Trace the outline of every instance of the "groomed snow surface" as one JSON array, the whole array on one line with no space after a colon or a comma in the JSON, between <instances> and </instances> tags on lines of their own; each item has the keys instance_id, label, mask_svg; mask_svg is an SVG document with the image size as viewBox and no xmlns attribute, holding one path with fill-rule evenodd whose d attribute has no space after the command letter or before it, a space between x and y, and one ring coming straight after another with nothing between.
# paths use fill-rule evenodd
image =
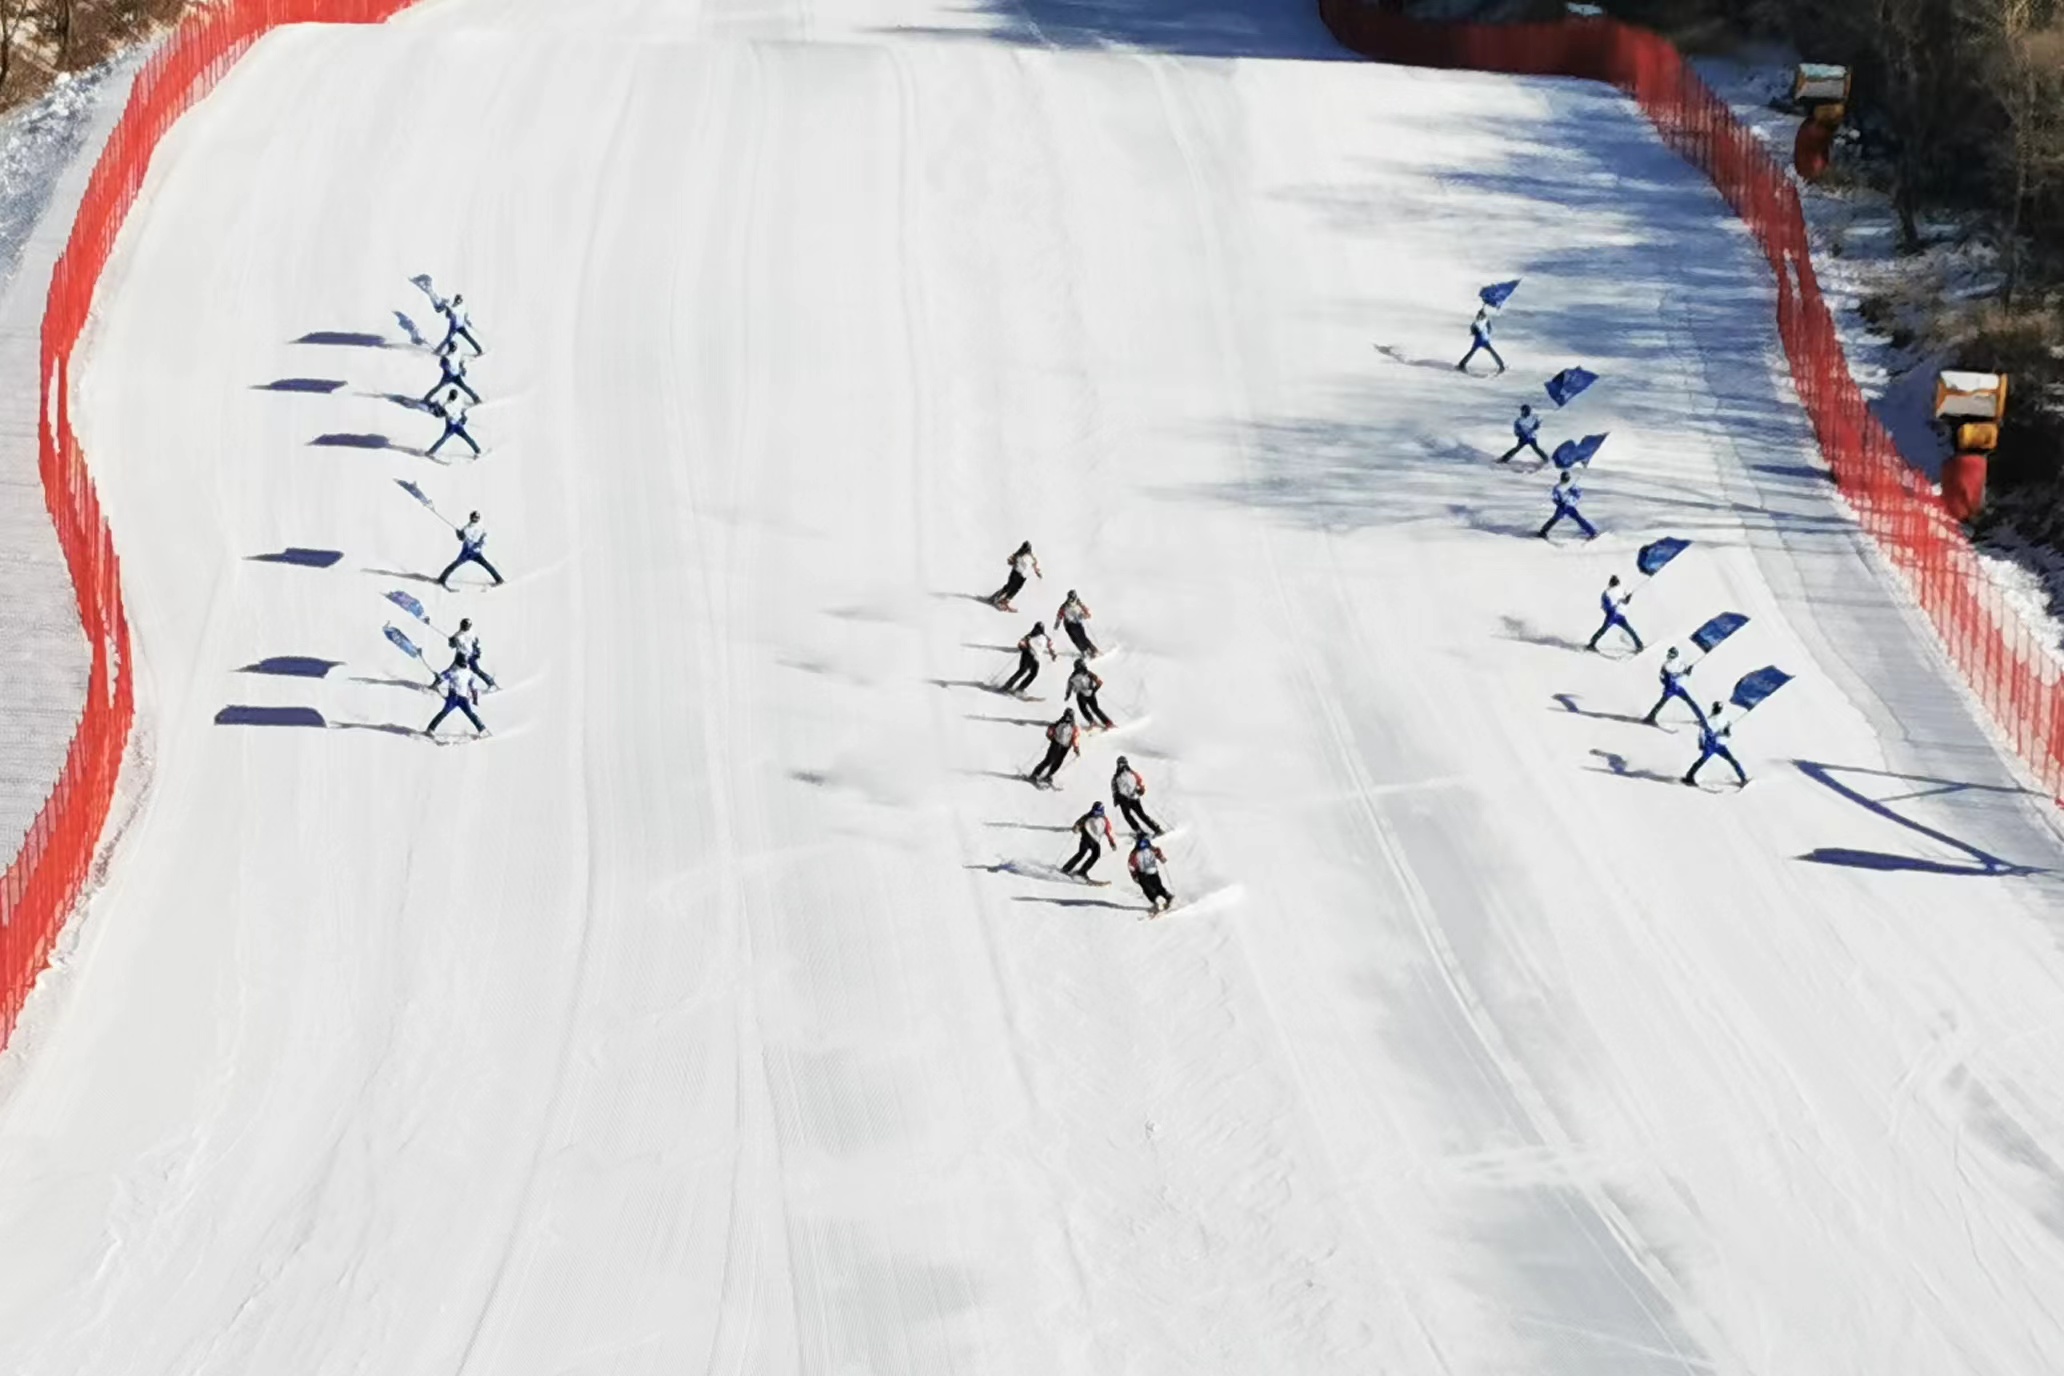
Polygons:
<instances>
[{"instance_id":1,"label":"groomed snow surface","mask_svg":"<svg viewBox=\"0 0 2064 1376\"><path fill-rule=\"evenodd\" d=\"M1038 4L1006 12L583 0L445 0L380 30L293 29L265 39L167 141L105 283L77 407L125 559L142 695L132 808L110 870L6 1061L0 1092L0 1371L46 1376L732 1373L2026 1374L2064 1370L2064 961L2053 805L2019 789L1910 609L1831 504L1772 354L1768 277L1720 202L1608 91L1339 61L1298 5L1217 28L1185 54L1160 10ZM1653 646L1726 609L1755 618L1694 680L1709 698L1764 662L1799 675L1736 733L1752 787L1682 788L1692 735L1642 726L1658 658L1584 654L1602 581L1664 532L1698 542L1632 605ZM1119 736L1092 739L1052 795L1024 785L1063 665L1023 705L981 687L1071 586L1094 608ZM1184 911L1143 922L1135 891L1041 880L1122 751L1147 775ZM1612 431L1589 485L1596 544L1543 545L1546 478L1489 463L1543 376L1581 360L1606 378L1547 434ZM486 637L492 739L440 747L412 737L436 705L380 631L398 587ZM423 273L466 293L483 335L480 463L425 461L430 419L396 401L436 376L394 313L429 332ZM455 542L394 480L486 517L506 588L426 586ZM1523 275L1500 339L1511 374L1455 374L1475 287ZM1025 537L1046 571L1012 617L980 603Z\"/></svg>"}]
</instances>

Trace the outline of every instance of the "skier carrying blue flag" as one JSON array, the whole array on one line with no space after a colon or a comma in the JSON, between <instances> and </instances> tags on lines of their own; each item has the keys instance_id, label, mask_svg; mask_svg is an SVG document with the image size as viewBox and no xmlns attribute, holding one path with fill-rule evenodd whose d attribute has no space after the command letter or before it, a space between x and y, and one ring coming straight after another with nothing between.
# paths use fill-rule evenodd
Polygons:
<instances>
[{"instance_id":1,"label":"skier carrying blue flag","mask_svg":"<svg viewBox=\"0 0 2064 1376\"><path fill-rule=\"evenodd\" d=\"M1537 533L1539 538L1548 539L1555 526L1566 519L1575 522L1587 540L1597 538L1599 533L1578 508L1582 498L1582 490L1576 485L1573 473L1564 471L1551 495L1555 505L1555 512Z\"/></svg>"},{"instance_id":2,"label":"skier carrying blue flag","mask_svg":"<svg viewBox=\"0 0 2064 1376\"><path fill-rule=\"evenodd\" d=\"M1625 609L1635 593L1631 587L1623 592L1619 591L1621 584L1618 575L1611 575L1599 601L1605 618L1587 644L1587 649L1596 651L1602 638L1615 627L1621 629L1632 642L1637 655L1645 649L1644 643L1625 615Z\"/></svg>"},{"instance_id":3,"label":"skier carrying blue flag","mask_svg":"<svg viewBox=\"0 0 2064 1376\"><path fill-rule=\"evenodd\" d=\"M426 408L433 403L440 391L449 388L455 393L462 390L474 405L482 402L479 395L466 380L466 362L453 345L448 343L437 348L437 356L441 373L440 381L421 399Z\"/></svg>"},{"instance_id":4,"label":"skier carrying blue flag","mask_svg":"<svg viewBox=\"0 0 2064 1376\"><path fill-rule=\"evenodd\" d=\"M487 559L484 553L487 536L480 512L471 512L466 526L453 530L461 545L459 554L439 576L437 582L449 592L450 588L448 580L461 567L468 562L477 564L488 572L498 587L506 581Z\"/></svg>"},{"instance_id":5,"label":"skier carrying blue flag","mask_svg":"<svg viewBox=\"0 0 2064 1376\"><path fill-rule=\"evenodd\" d=\"M468 411L459 399L459 391L454 387L443 401L430 401L428 409L444 423L442 433L426 452L426 457L435 458L444 444L455 438L465 442L475 458L479 458L483 450L467 429Z\"/></svg>"},{"instance_id":6,"label":"skier carrying blue flag","mask_svg":"<svg viewBox=\"0 0 2064 1376\"><path fill-rule=\"evenodd\" d=\"M1701 726L1705 725L1706 716L1683 683L1690 671L1689 666L1680 666L1680 649L1672 645L1667 651L1659 673L1661 696L1643 719L1645 724L1657 725L1660 713L1673 698L1684 702L1693 712Z\"/></svg>"},{"instance_id":7,"label":"skier carrying blue flag","mask_svg":"<svg viewBox=\"0 0 2064 1376\"><path fill-rule=\"evenodd\" d=\"M1522 404L1519 415L1512 428L1517 442L1498 459L1500 463L1508 462L1523 450L1531 449L1544 464L1548 461L1548 456L1539 445L1538 438L1541 422L1534 414L1530 405Z\"/></svg>"},{"instance_id":8,"label":"skier carrying blue flag","mask_svg":"<svg viewBox=\"0 0 2064 1376\"><path fill-rule=\"evenodd\" d=\"M444 693L444 704L425 729L424 735L434 738L439 725L454 711L461 712L474 727L478 736L488 736L489 731L475 711L479 689L477 683L459 667L455 666L441 675L439 681Z\"/></svg>"},{"instance_id":9,"label":"skier carrying blue flag","mask_svg":"<svg viewBox=\"0 0 2064 1376\"><path fill-rule=\"evenodd\" d=\"M1725 704L1714 702L1710 717L1700 720L1700 755L1680 782L1696 787L1697 775L1703 766L1713 759L1723 759L1736 773L1740 786L1745 786L1748 781L1745 771L1729 749L1728 740L1732 727L1721 723Z\"/></svg>"},{"instance_id":10,"label":"skier carrying blue flag","mask_svg":"<svg viewBox=\"0 0 2064 1376\"><path fill-rule=\"evenodd\" d=\"M1488 352L1496 364L1500 374L1507 370L1505 362L1492 344L1492 309L1487 305L1479 309L1470 327L1472 342L1470 349L1456 366L1459 371L1467 371L1469 364L1478 352Z\"/></svg>"},{"instance_id":11,"label":"skier carrying blue flag","mask_svg":"<svg viewBox=\"0 0 2064 1376\"><path fill-rule=\"evenodd\" d=\"M479 636L473 632L471 619L461 618L456 632L448 638L449 647L455 652L452 668L468 670L489 692L498 690L498 683L481 665L482 650Z\"/></svg>"},{"instance_id":12,"label":"skier carrying blue flag","mask_svg":"<svg viewBox=\"0 0 2064 1376\"><path fill-rule=\"evenodd\" d=\"M452 348L460 338L471 346L476 356L485 353L484 348L471 331L469 314L463 309L464 301L463 294L456 293L448 301L437 299L432 292L436 308L447 320L447 334L440 348Z\"/></svg>"}]
</instances>

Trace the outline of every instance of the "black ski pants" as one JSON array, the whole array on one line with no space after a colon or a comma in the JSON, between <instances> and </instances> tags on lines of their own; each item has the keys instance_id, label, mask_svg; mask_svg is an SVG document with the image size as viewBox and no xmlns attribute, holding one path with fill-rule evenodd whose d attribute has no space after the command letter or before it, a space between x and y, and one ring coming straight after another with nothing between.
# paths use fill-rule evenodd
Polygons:
<instances>
[{"instance_id":1,"label":"black ski pants","mask_svg":"<svg viewBox=\"0 0 2064 1376\"><path fill-rule=\"evenodd\" d=\"M1144 831L1154 835L1160 835L1164 829L1148 815L1140 801L1133 799L1127 799L1114 794L1114 801L1126 823L1135 831Z\"/></svg>"},{"instance_id":2,"label":"black ski pants","mask_svg":"<svg viewBox=\"0 0 2064 1376\"><path fill-rule=\"evenodd\" d=\"M503 584L505 580L483 554L476 550L462 549L461 553L452 562L438 577L438 583L449 590L448 579L466 563L476 563L488 572L493 578L496 585Z\"/></svg>"},{"instance_id":3,"label":"black ski pants","mask_svg":"<svg viewBox=\"0 0 2064 1376\"><path fill-rule=\"evenodd\" d=\"M1051 743L1044 758L1034 769L1030 776L1032 783L1042 783L1051 781L1067 757L1070 747L1056 743Z\"/></svg>"},{"instance_id":4,"label":"black ski pants","mask_svg":"<svg viewBox=\"0 0 2064 1376\"><path fill-rule=\"evenodd\" d=\"M1091 836L1084 834L1081 839L1077 853L1061 868L1063 873L1087 878L1094 865L1101 856L1102 848Z\"/></svg>"},{"instance_id":5,"label":"black ski pants","mask_svg":"<svg viewBox=\"0 0 2064 1376\"><path fill-rule=\"evenodd\" d=\"M1035 654L1028 648L1021 648L1018 666L1003 686L1002 691L1015 693L1029 687L1036 678L1039 668Z\"/></svg>"}]
</instances>

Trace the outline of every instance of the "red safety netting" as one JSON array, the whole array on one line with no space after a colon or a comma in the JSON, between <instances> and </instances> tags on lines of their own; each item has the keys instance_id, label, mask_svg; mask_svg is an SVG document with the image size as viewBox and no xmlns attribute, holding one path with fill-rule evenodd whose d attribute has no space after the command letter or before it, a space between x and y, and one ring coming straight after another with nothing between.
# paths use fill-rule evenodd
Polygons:
<instances>
[{"instance_id":1,"label":"red safety netting","mask_svg":"<svg viewBox=\"0 0 2064 1376\"><path fill-rule=\"evenodd\" d=\"M1838 487L1891 562L1904 573L1943 645L2012 747L2053 795L2064 786L2064 697L2058 665L1984 575L1969 540L1944 509L1932 484L1906 463L1852 378L1833 319L1818 287L1796 185L1755 136L1701 80L1672 44L1653 33L1603 18L1520 25L1470 24L1417 20L1369 7L1360 0L1318 0L1324 21L1344 45L1380 60L1420 66L1592 79L1613 85L1633 97L1670 147L1705 174L1756 235L1778 283L1776 321L1797 389Z\"/></svg>"},{"instance_id":2,"label":"red safety netting","mask_svg":"<svg viewBox=\"0 0 2064 1376\"><path fill-rule=\"evenodd\" d=\"M0 884L0 1047L4 1045L65 918L87 880L110 809L134 714L133 680L117 553L69 416L68 389L72 354L90 313L94 292L121 226L140 189L156 145L177 118L208 92L259 35L281 24L310 21L351 23L378 22L406 7L412 0L225 0L192 13L140 71L118 124L95 167L66 247L54 269L42 331L39 463L48 506L73 581L90 656L88 695L58 778Z\"/></svg>"}]
</instances>

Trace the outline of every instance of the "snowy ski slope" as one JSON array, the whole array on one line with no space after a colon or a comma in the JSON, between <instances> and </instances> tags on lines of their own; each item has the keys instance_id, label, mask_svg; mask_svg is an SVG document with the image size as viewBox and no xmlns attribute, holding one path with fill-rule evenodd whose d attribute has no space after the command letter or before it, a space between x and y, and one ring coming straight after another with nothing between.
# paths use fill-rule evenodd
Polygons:
<instances>
[{"instance_id":1,"label":"snowy ski slope","mask_svg":"<svg viewBox=\"0 0 2064 1376\"><path fill-rule=\"evenodd\" d=\"M581 0L441 0L381 30L271 36L170 137L107 280L77 409L124 555L140 662L139 802L72 947L0 1069L0 1371L55 1376L401 1373L1556 1373L2051 1373L2064 1368L2064 1000L2059 841L1821 485L1799 412L1773 370L1764 271L1715 197L1604 90L1340 62L1292 0L1167 52L1176 6L1111 6L1100 52L1093 7ZM1657 644L1724 608L1755 619L1696 680L1708 696L1765 661L1800 675L1738 733L1750 790L1681 788L1691 737L1641 726L1657 662L1584 655L1599 584L1662 532L1698 541L1632 608ZM1057 701L1021 705L977 687L1072 586L1094 607L1120 736L1092 741L1049 795L1017 782ZM1068 887L1010 871L1055 861L1122 750L1148 775L1186 912L1142 923L1131 887ZM1544 547L1545 478L1486 466L1541 377L1580 360L1607 377L1549 437L1610 428L1587 508L1609 533L1593 546ZM441 748L407 736L435 706L381 633L394 587L477 621L505 690L483 700L493 738ZM393 312L429 330L421 271L466 293L484 337L479 465L418 458L435 427L391 399L435 378ZM507 588L426 589L453 541L393 480L486 516ZM1453 373L1475 287L1516 274L1502 380ZM1027 536L1047 574L1010 617L979 604Z\"/></svg>"}]
</instances>

